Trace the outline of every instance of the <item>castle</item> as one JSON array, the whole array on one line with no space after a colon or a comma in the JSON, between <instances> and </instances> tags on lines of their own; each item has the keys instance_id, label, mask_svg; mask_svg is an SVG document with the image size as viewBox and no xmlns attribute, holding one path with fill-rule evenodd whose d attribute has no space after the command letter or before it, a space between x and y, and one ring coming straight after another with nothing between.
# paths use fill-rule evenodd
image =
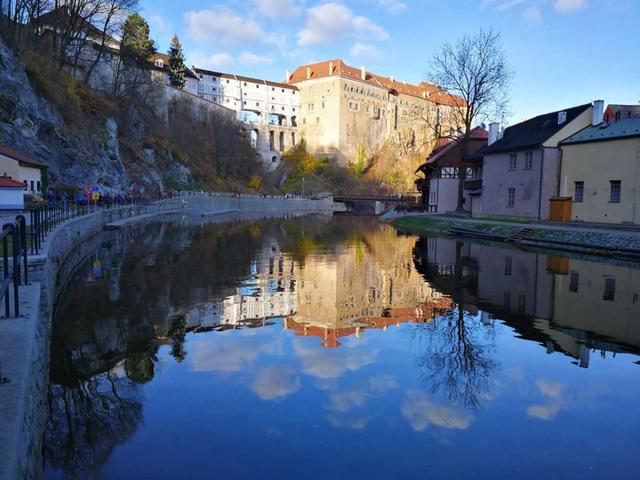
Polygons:
<instances>
[{"instance_id":1,"label":"castle","mask_svg":"<svg viewBox=\"0 0 640 480\"><path fill-rule=\"evenodd\" d=\"M436 134L451 128L452 110L462 104L461 98L448 94L435 84L424 82L416 85L368 72L364 67L355 68L338 59L298 67L291 73L287 72L285 82L277 82L212 71L196 67L192 69L199 78L196 95L236 111L239 119L251 127L251 142L269 165L277 166L281 154L301 140L305 139L309 153L330 158L342 167L356 162L359 151L364 151L366 156L375 153L387 142L412 146L418 149L432 140Z\"/></svg>"}]
</instances>

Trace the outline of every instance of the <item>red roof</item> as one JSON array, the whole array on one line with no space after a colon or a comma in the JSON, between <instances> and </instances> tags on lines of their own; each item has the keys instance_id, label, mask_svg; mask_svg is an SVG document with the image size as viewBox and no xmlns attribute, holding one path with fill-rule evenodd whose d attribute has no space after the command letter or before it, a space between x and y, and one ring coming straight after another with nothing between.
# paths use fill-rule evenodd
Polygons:
<instances>
[{"instance_id":1,"label":"red roof","mask_svg":"<svg viewBox=\"0 0 640 480\"><path fill-rule=\"evenodd\" d=\"M300 66L285 80L293 84L304 81L332 76L340 76L368 83L404 94L428 100L437 104L453 106L462 105L464 102L462 98L449 94L433 83L422 82L417 85L395 80L391 77L384 77L365 71L364 81L362 77L362 69L347 65L342 59L338 59Z\"/></svg>"},{"instance_id":2,"label":"red roof","mask_svg":"<svg viewBox=\"0 0 640 480\"><path fill-rule=\"evenodd\" d=\"M11 158L21 163L38 168L46 168L46 166L40 162L28 156L23 153L5 146L0 145L0 154Z\"/></svg>"},{"instance_id":3,"label":"red roof","mask_svg":"<svg viewBox=\"0 0 640 480\"><path fill-rule=\"evenodd\" d=\"M17 181L12 179L8 177L0 177L0 188L18 188L23 189L26 185L22 182Z\"/></svg>"}]
</instances>

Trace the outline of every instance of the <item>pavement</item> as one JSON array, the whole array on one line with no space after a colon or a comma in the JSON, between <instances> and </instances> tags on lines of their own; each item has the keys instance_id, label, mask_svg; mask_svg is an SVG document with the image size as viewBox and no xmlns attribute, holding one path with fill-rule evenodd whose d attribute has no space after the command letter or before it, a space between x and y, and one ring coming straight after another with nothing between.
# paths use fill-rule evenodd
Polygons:
<instances>
[{"instance_id":1,"label":"pavement","mask_svg":"<svg viewBox=\"0 0 640 480\"><path fill-rule=\"evenodd\" d=\"M26 405L25 399L32 388L31 366L32 356L37 347L37 332L40 301L40 286L37 282L27 286L20 286L20 310L21 316L17 318L0 319L0 390L0 457L0 479L18 478L15 462L19 456L17 452L19 448L24 448L21 428L25 414L30 415L35 413L23 411Z\"/></svg>"},{"instance_id":2,"label":"pavement","mask_svg":"<svg viewBox=\"0 0 640 480\"><path fill-rule=\"evenodd\" d=\"M527 222L508 221L479 218L481 219L463 217L452 215L434 214L414 213L410 213L403 216L432 218L436 220L444 220L458 223L481 224L490 224L498 226L510 226L522 229L526 228L544 230L583 233L608 234L626 236L636 238L640 238L640 226L636 225L626 225L594 223L558 222L537 221Z\"/></svg>"}]
</instances>

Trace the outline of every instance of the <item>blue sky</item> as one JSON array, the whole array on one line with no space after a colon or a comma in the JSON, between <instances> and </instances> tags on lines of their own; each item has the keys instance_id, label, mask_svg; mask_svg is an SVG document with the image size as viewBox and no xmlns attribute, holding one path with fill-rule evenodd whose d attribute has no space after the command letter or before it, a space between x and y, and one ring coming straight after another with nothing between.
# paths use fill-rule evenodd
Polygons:
<instances>
[{"instance_id":1,"label":"blue sky","mask_svg":"<svg viewBox=\"0 0 640 480\"><path fill-rule=\"evenodd\" d=\"M190 64L223 71L280 81L284 79L285 72L305 63L339 57L355 66L366 65L368 70L410 82L428 79L429 58L441 43L484 28L492 28L501 32L506 52L515 75L510 92L512 123L528 117L601 98L608 103L636 103L640 101L640 0L241 0L141 0L142 13L149 22L160 50L166 51L173 32L181 38Z\"/></svg>"}]
</instances>

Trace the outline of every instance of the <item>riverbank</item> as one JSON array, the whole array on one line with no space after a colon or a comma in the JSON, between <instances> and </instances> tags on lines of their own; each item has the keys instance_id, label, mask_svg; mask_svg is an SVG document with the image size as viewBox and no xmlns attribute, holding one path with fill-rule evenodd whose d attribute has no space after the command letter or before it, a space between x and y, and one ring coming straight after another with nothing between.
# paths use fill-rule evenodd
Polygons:
<instances>
[{"instance_id":1,"label":"riverbank","mask_svg":"<svg viewBox=\"0 0 640 480\"><path fill-rule=\"evenodd\" d=\"M513 243L520 246L531 246L598 255L615 256L640 260L640 231L622 230L613 225L610 230L600 225L596 227L533 223L522 223L492 220L480 220L438 216L411 215L394 218L391 222L399 230L407 233L448 235Z\"/></svg>"}]
</instances>

